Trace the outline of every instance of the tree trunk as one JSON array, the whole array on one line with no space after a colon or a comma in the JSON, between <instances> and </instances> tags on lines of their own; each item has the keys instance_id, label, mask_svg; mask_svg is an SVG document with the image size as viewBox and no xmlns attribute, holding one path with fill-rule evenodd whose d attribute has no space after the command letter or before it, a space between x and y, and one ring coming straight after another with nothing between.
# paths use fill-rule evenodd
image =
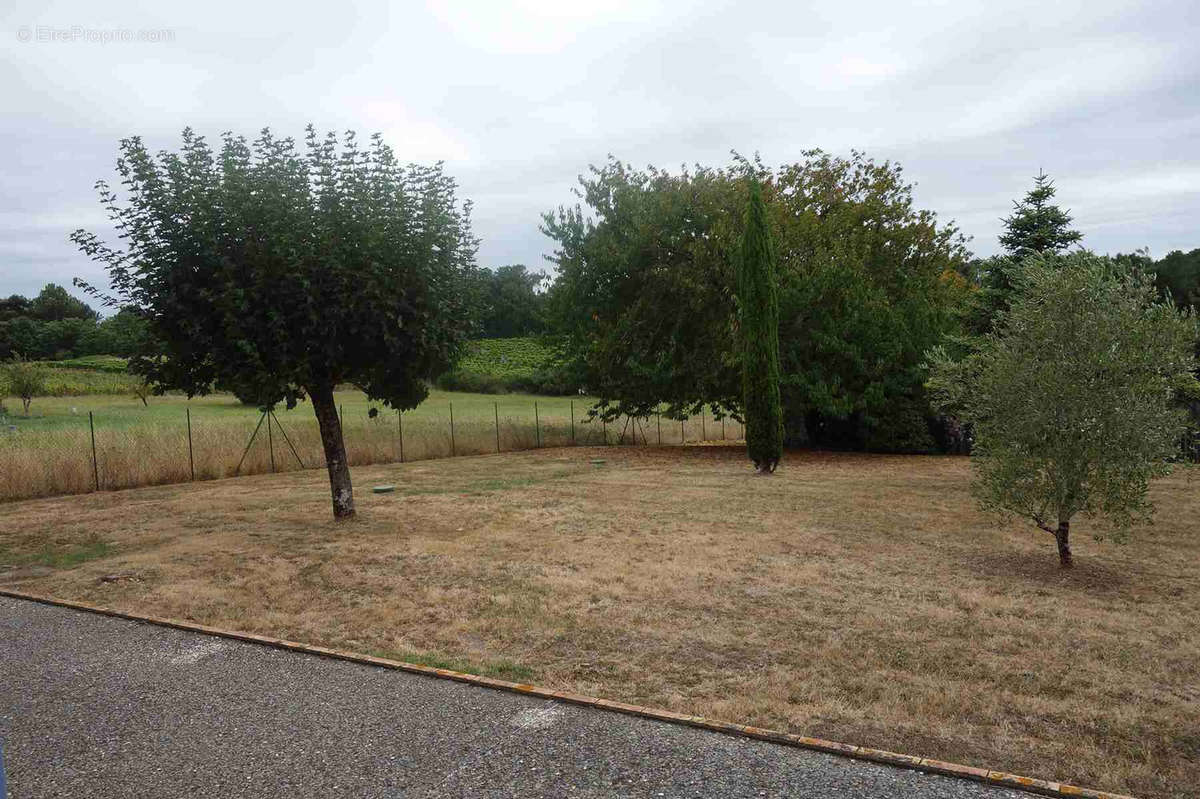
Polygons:
<instances>
[{"instance_id":1,"label":"tree trunk","mask_svg":"<svg viewBox=\"0 0 1200 799\"><path fill-rule=\"evenodd\" d=\"M1060 559L1060 566L1063 568L1071 568L1073 565L1072 555L1069 542L1069 521L1060 520L1057 529L1054 534L1057 544L1058 552Z\"/></svg>"},{"instance_id":2,"label":"tree trunk","mask_svg":"<svg viewBox=\"0 0 1200 799\"><path fill-rule=\"evenodd\" d=\"M345 450L343 434L332 387L323 387L308 390L318 423L329 476L334 518L340 520L352 518L355 514L351 478Z\"/></svg>"}]
</instances>

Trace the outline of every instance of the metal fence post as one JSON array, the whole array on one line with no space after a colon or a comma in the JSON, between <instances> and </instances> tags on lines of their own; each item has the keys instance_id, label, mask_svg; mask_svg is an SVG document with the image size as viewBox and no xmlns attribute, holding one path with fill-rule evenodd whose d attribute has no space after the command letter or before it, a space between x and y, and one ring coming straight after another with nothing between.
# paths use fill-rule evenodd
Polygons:
<instances>
[{"instance_id":1,"label":"metal fence post","mask_svg":"<svg viewBox=\"0 0 1200 799\"><path fill-rule=\"evenodd\" d=\"M570 402L571 433L571 441L572 445L576 444L575 421L573 406L573 398Z\"/></svg>"},{"instance_id":2,"label":"metal fence post","mask_svg":"<svg viewBox=\"0 0 1200 799\"><path fill-rule=\"evenodd\" d=\"M701 441L707 441L706 429L705 414L703 407L702 406L701 412L702 430L702 434Z\"/></svg>"},{"instance_id":3,"label":"metal fence post","mask_svg":"<svg viewBox=\"0 0 1200 799\"><path fill-rule=\"evenodd\" d=\"M657 442L660 447L662 443L661 424L661 413L656 409L655 416L656 414L657 438Z\"/></svg>"},{"instance_id":4,"label":"metal fence post","mask_svg":"<svg viewBox=\"0 0 1200 799\"><path fill-rule=\"evenodd\" d=\"M282 425L272 410L269 414L268 424L273 423L280 431L282 437L290 450L296 459L301 469L305 468L302 460Z\"/></svg>"},{"instance_id":5,"label":"metal fence post","mask_svg":"<svg viewBox=\"0 0 1200 799\"><path fill-rule=\"evenodd\" d=\"M267 417L265 412L261 415L260 419L247 443L237 467L235 469L235 475L240 474L240 469L243 464L258 433Z\"/></svg>"},{"instance_id":6,"label":"metal fence post","mask_svg":"<svg viewBox=\"0 0 1200 799\"><path fill-rule=\"evenodd\" d=\"M686 442L685 425L686 419L680 421L681 427L681 445L685 444Z\"/></svg>"},{"instance_id":7,"label":"metal fence post","mask_svg":"<svg viewBox=\"0 0 1200 799\"><path fill-rule=\"evenodd\" d=\"M722 441L726 440L725 423L725 416L723 415L721 419L721 437Z\"/></svg>"},{"instance_id":8,"label":"metal fence post","mask_svg":"<svg viewBox=\"0 0 1200 799\"><path fill-rule=\"evenodd\" d=\"M602 416L602 425L604 444L606 446L608 445L607 436L607 420Z\"/></svg>"},{"instance_id":9,"label":"metal fence post","mask_svg":"<svg viewBox=\"0 0 1200 799\"><path fill-rule=\"evenodd\" d=\"M192 480L196 480L196 457L192 452L192 408L184 408L187 412L187 468L192 472Z\"/></svg>"},{"instance_id":10,"label":"metal fence post","mask_svg":"<svg viewBox=\"0 0 1200 799\"><path fill-rule=\"evenodd\" d=\"M266 411L267 416L268 438L270 458L271 470L273 474L276 472L276 466L273 445L273 436L271 420L271 410Z\"/></svg>"},{"instance_id":11,"label":"metal fence post","mask_svg":"<svg viewBox=\"0 0 1200 799\"><path fill-rule=\"evenodd\" d=\"M400 462L405 463L402 415L402 411L398 411L398 428L399 448Z\"/></svg>"},{"instance_id":12,"label":"metal fence post","mask_svg":"<svg viewBox=\"0 0 1200 799\"><path fill-rule=\"evenodd\" d=\"M498 402L494 402L495 431L496 451L498 454L501 450L500 443L500 437L498 413Z\"/></svg>"},{"instance_id":13,"label":"metal fence post","mask_svg":"<svg viewBox=\"0 0 1200 799\"><path fill-rule=\"evenodd\" d=\"M541 448L540 431L540 420L538 410L538 404L536 399L534 404L535 418L535 448Z\"/></svg>"},{"instance_id":14,"label":"metal fence post","mask_svg":"<svg viewBox=\"0 0 1200 799\"><path fill-rule=\"evenodd\" d=\"M191 480L195 480L194 458L192 432L192 428L190 418L190 407L185 409L187 417L187 432L188 438L189 464Z\"/></svg>"},{"instance_id":15,"label":"metal fence post","mask_svg":"<svg viewBox=\"0 0 1200 799\"><path fill-rule=\"evenodd\" d=\"M451 457L455 457L456 453L455 434L452 400L449 404L450 431L451 435Z\"/></svg>"},{"instance_id":16,"label":"metal fence post","mask_svg":"<svg viewBox=\"0 0 1200 799\"><path fill-rule=\"evenodd\" d=\"M89 411L89 426L90 430L92 454L94 478L94 486L96 491L99 491L98 464L95 437L93 412Z\"/></svg>"}]
</instances>

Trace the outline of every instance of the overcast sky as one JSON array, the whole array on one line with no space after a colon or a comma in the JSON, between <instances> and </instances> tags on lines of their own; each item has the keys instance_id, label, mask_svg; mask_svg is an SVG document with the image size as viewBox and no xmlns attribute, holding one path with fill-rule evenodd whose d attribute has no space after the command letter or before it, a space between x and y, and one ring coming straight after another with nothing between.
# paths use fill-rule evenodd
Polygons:
<instances>
[{"instance_id":1,"label":"overcast sky","mask_svg":"<svg viewBox=\"0 0 1200 799\"><path fill-rule=\"evenodd\" d=\"M1154 256L1200 244L1200 1L876 1L656 3L648 1L404 2L313 3L7 2L0 11L0 159L0 294L35 294L48 280L68 285L75 275L103 283L102 275L66 238L75 227L105 228L92 184L112 175L118 139L137 133L154 149L176 146L185 125L215 139L223 129L252 135L264 126L299 137L308 121L323 129L381 131L403 160L444 161L474 206L483 266L519 262L540 268L550 245L538 231L540 212L571 201L577 175L610 154L639 165L725 164L731 148L778 165L815 146L840 155L854 148L902 163L920 205L958 223L979 255L995 253L999 221L1041 167L1050 173L1091 249L1106 253L1148 247Z\"/></svg>"}]
</instances>

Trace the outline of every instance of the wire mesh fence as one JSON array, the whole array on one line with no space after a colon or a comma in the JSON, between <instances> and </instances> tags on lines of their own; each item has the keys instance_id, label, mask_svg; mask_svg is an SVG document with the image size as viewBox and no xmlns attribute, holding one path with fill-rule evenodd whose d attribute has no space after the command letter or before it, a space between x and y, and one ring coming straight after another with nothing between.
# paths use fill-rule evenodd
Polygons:
<instances>
[{"instance_id":1,"label":"wire mesh fence","mask_svg":"<svg viewBox=\"0 0 1200 799\"><path fill-rule=\"evenodd\" d=\"M1190 431L1190 432L1184 436L1181 442L1181 460L1193 463L1200 463L1200 430Z\"/></svg>"},{"instance_id":2,"label":"wire mesh fence","mask_svg":"<svg viewBox=\"0 0 1200 799\"><path fill-rule=\"evenodd\" d=\"M181 406L176 418L131 423L127 417L106 418L102 412L75 415L48 429L25 429L0 421L0 500L9 500L325 467L324 453L315 417L301 413L239 414L202 418ZM588 406L571 401L527 402L498 400L485 407L476 402L458 409L452 401L435 412L421 410L405 413L383 410L373 415L360 408L340 412L347 457L351 465L377 464L577 445L621 445L664 446L742 440L745 429L732 418L716 419L709 412L681 421L655 415L639 418L622 417L610 422L587 418Z\"/></svg>"}]
</instances>

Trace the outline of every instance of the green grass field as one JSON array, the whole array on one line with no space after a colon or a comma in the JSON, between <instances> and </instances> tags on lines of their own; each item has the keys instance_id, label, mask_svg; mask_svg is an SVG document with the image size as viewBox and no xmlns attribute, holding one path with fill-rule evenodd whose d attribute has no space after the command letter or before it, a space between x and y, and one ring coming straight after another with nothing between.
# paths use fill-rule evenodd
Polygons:
<instances>
[{"instance_id":1,"label":"green grass field","mask_svg":"<svg viewBox=\"0 0 1200 799\"><path fill-rule=\"evenodd\" d=\"M532 391L541 394L567 395L573 393L553 378L554 351L541 339L534 337L480 340L471 343L468 352L456 369L441 378L441 388L456 392L497 394L504 393L524 394ZM96 355L40 363L46 379L46 388L41 394L47 397L72 398L128 394L132 397L141 384L141 379L126 372L127 359L110 355ZM7 390L3 369L0 369L0 400L4 400ZM10 397L7 404L11 414L14 401L19 409L20 401ZM76 401L64 407L81 407L89 403Z\"/></svg>"},{"instance_id":2,"label":"green grass field","mask_svg":"<svg viewBox=\"0 0 1200 799\"><path fill-rule=\"evenodd\" d=\"M21 432L32 432L84 428L88 427L88 413L92 411L97 429L117 429L165 424L185 424L188 409L194 425L233 422L253 425L261 415L259 409L241 403L229 394L216 394L191 399L175 394L149 397L147 406L131 393L34 398L28 418L21 414L19 402L8 401L9 413L6 422ZM432 390L428 399L405 416L414 420L425 421L436 418L448 422L452 405L456 420L493 420L497 410L502 417L527 416L530 426L534 421L534 404L549 417L569 416L572 406L580 420L595 400L589 397L543 397L525 394L488 395ZM369 400L362 391L346 390L335 394L348 427L368 420L369 410L374 406L381 415L376 419L390 418L395 422L396 412ZM302 401L292 411L281 407L275 413L283 423L315 424L311 404Z\"/></svg>"},{"instance_id":3,"label":"green grass field","mask_svg":"<svg viewBox=\"0 0 1200 799\"><path fill-rule=\"evenodd\" d=\"M150 397L147 406L131 394L35 398L28 418L19 412L0 419L0 500L81 492L177 482L321 466L324 458L313 410L307 401L275 413L279 424L258 428L262 412L224 393L191 399L177 395ZM549 397L524 394L477 394L434 390L418 408L402 414L369 401L362 392L347 390L335 394L342 412L347 456L352 466L585 443L668 444L739 439L743 431L732 420L722 424L705 415L683 422L657 419L621 420L607 425L586 419L593 397ZM95 462L89 412L94 420Z\"/></svg>"},{"instance_id":4,"label":"green grass field","mask_svg":"<svg viewBox=\"0 0 1200 799\"><path fill-rule=\"evenodd\" d=\"M325 460L314 415L308 402L276 410L277 425L260 426L261 411L223 393L189 399L179 393L148 397L145 403L134 393L142 381L124 372L125 361L110 355L43 363L47 379L45 395L35 397L26 416L18 399L9 396L0 417L0 500L167 483L319 466ZM355 390L337 391L348 458L352 466L584 443L676 444L709 440L735 440L742 436L740 425L698 417L685 422L623 419L609 425L586 419L595 398L577 395L549 396L519 392L520 386L543 384L535 377L552 353L539 339L526 338L477 341L459 373L479 379L432 392L420 406L401 415ZM477 385L489 393L475 393Z\"/></svg>"},{"instance_id":5,"label":"green grass field","mask_svg":"<svg viewBox=\"0 0 1200 799\"><path fill-rule=\"evenodd\" d=\"M110 373L125 374L127 369L128 359L111 355L92 355L68 359L44 362L47 367L75 370L97 371Z\"/></svg>"}]
</instances>

